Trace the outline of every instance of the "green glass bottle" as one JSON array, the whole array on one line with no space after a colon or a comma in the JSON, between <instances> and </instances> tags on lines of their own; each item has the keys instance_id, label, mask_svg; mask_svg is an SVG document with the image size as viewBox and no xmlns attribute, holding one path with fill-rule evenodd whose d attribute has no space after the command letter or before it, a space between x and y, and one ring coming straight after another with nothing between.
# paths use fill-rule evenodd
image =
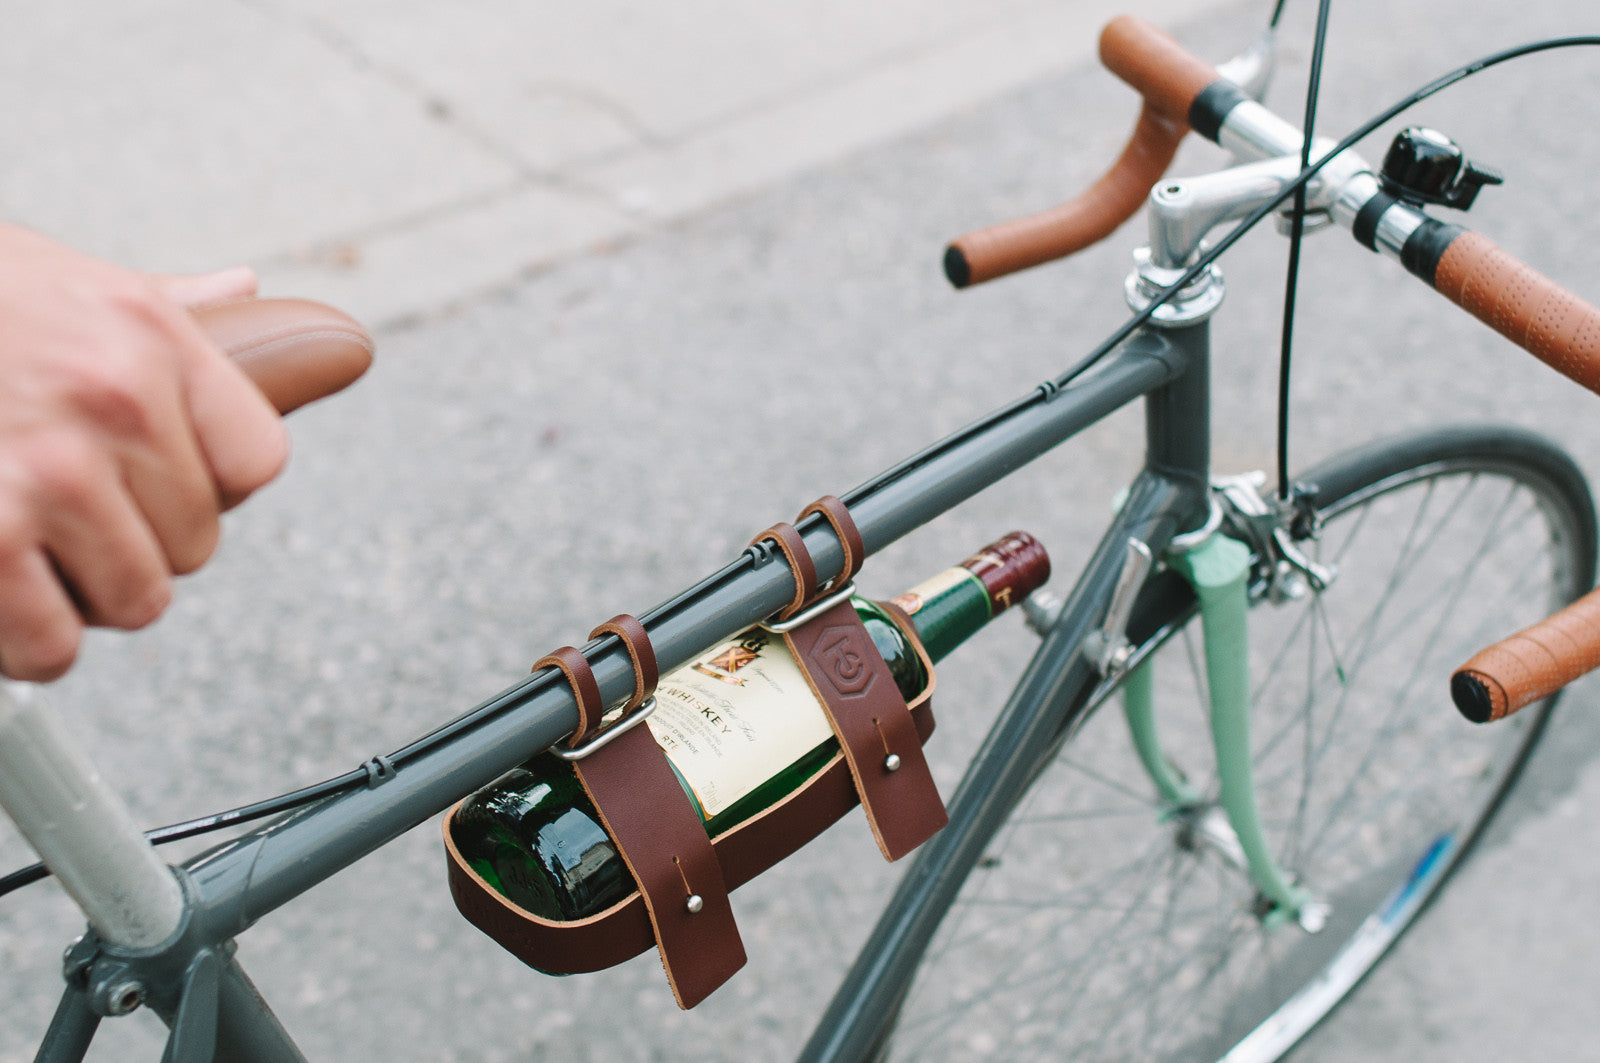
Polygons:
<instances>
[{"instance_id":1,"label":"green glass bottle","mask_svg":"<svg viewBox=\"0 0 1600 1063\"><path fill-rule=\"evenodd\" d=\"M663 678L657 688L657 710L645 721L712 836L770 807L808 780L839 749L826 718L780 637L755 627ZM552 920L574 920L600 912L633 892L633 882L569 763L544 752L463 802L450 827L461 856L492 886L525 910ZM1020 601L1049 578L1049 561L1043 547L1029 534L1015 531L892 602L907 614L930 659L937 662L1003 610ZM856 597L851 601L907 702L917 697L930 681L914 646L878 603Z\"/></svg>"}]
</instances>

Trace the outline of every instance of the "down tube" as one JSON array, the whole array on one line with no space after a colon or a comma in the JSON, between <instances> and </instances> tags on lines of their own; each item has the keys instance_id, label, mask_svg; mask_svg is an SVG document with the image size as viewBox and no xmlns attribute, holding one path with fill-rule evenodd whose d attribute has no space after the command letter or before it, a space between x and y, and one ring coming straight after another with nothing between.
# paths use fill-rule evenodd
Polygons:
<instances>
[{"instance_id":1,"label":"down tube","mask_svg":"<svg viewBox=\"0 0 1600 1063\"><path fill-rule=\"evenodd\" d=\"M1100 678L1080 649L1086 636L1099 624L1124 560L1130 535L1147 543L1166 544L1178 527L1178 522L1196 511L1194 485L1147 470L1135 483L1124 506L1096 550L1056 623L1034 656L951 800L949 825L926 844L903 879L800 1057L803 1062L865 1059L878 1045L940 920L992 836L1053 747L1053 741L1085 707Z\"/></svg>"}]
</instances>

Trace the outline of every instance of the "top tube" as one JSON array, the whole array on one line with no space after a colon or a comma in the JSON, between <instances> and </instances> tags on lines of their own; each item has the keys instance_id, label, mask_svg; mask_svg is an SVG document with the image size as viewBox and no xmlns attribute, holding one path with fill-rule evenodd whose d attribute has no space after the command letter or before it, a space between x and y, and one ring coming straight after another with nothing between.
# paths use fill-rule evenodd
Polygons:
<instances>
[{"instance_id":1,"label":"top tube","mask_svg":"<svg viewBox=\"0 0 1600 1063\"><path fill-rule=\"evenodd\" d=\"M223 927L242 927L411 828L570 732L577 716L568 688L549 674L531 678L479 706L485 721L419 756L373 788L353 790L291 814L193 860L186 866L203 901ZM1125 404L1179 377L1188 368L1182 348L1158 330L1138 333L1102 369L1069 388L1040 395L974 435L959 434L953 446L936 445L896 477L856 500L851 509L870 553L921 526ZM715 640L776 613L793 595L788 567L774 558L753 564L748 555L701 585L693 599L678 599L646 616L663 672L679 667ZM590 659L608 702L619 701L633 691L632 666L625 651L613 641L591 646ZM817 521L804 533L823 576L835 574L843 555L825 522Z\"/></svg>"}]
</instances>

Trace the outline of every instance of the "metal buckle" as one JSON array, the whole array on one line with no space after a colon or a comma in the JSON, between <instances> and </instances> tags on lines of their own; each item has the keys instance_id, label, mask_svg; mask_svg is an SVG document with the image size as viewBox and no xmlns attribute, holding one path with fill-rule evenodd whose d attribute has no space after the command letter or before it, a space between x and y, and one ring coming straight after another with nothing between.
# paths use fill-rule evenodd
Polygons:
<instances>
[{"instance_id":1,"label":"metal buckle","mask_svg":"<svg viewBox=\"0 0 1600 1063\"><path fill-rule=\"evenodd\" d=\"M850 598L854 593L853 581L838 590L829 592L826 597L820 599L787 620L770 620L761 622L759 626L768 631L780 635L795 629L834 606Z\"/></svg>"},{"instance_id":2,"label":"metal buckle","mask_svg":"<svg viewBox=\"0 0 1600 1063\"><path fill-rule=\"evenodd\" d=\"M653 712L656 706L656 697L650 696L637 709L599 730L592 739L577 749L570 749L559 746L550 746L550 752L565 761L576 761L586 758L643 721Z\"/></svg>"}]
</instances>

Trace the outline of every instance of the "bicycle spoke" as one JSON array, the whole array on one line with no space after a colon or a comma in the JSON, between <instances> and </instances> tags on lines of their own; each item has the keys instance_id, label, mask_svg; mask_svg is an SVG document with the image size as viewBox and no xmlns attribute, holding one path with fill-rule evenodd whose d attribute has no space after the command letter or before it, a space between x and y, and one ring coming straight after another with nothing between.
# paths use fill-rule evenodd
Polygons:
<instances>
[{"instance_id":1,"label":"bicycle spoke","mask_svg":"<svg viewBox=\"0 0 1600 1063\"><path fill-rule=\"evenodd\" d=\"M1434 459L1370 491L1348 486L1350 503L1332 506L1310 554L1338 571L1327 591L1279 605L1259 597L1250 617L1255 782L1263 829L1287 874L1333 906L1340 928L1314 934L1267 916L1217 798L1201 627L1190 612L1161 627L1167 644L1145 650L1164 750L1204 798L1185 808L1166 807L1149 784L1119 714L1099 711L1077 720L1071 740L1037 779L950 910L939 938L937 976L907 1002L899 1048L908 1058L1197 1059L1199 1047L1255 1030L1320 971L1337 979L1330 1001L1382 952L1367 935L1347 961L1334 965L1366 909L1345 905L1379 903L1422 865L1429 870L1417 889L1433 891L1461 850L1435 865L1418 863L1443 838L1470 839L1518 762L1517 750L1538 731L1521 718L1505 729L1465 729L1443 703L1443 678L1485 625L1534 620L1551 598L1573 592L1563 575L1586 571L1570 549L1565 505L1542 480L1498 459L1458 464ZM962 957L993 957L1004 975L970 984ZM1316 1019L1295 1001L1291 1035ZM1385 938L1397 934L1404 920L1381 923Z\"/></svg>"},{"instance_id":2,"label":"bicycle spoke","mask_svg":"<svg viewBox=\"0 0 1600 1063\"><path fill-rule=\"evenodd\" d=\"M1434 662L1437 655L1432 651L1460 605L1460 600L1472 582L1471 578L1488 555L1494 544L1503 540L1501 521L1508 510L1516 492L1514 484L1505 500L1488 523L1483 536L1469 563L1462 570L1447 601L1434 603L1434 620L1424 646L1412 659L1412 668L1377 732L1367 754L1335 801L1328 817L1328 823L1336 819L1352 796L1357 783L1397 729L1398 723L1395 718L1411 700L1409 696L1423 676L1424 662ZM1315 853L1321 833L1308 844L1309 852Z\"/></svg>"}]
</instances>

